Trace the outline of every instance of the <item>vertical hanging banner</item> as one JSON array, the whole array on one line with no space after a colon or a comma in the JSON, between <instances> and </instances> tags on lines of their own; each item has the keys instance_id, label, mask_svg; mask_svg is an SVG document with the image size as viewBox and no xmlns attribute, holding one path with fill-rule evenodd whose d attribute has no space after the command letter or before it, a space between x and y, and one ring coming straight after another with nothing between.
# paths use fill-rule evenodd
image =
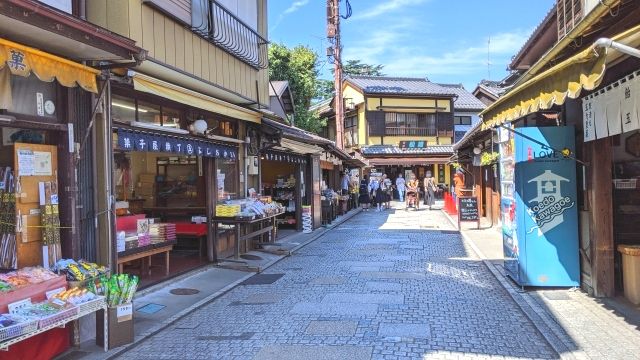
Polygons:
<instances>
[{"instance_id":1,"label":"vertical hanging banner","mask_svg":"<svg viewBox=\"0 0 640 360\"><path fill-rule=\"evenodd\" d=\"M620 106L620 99L622 95L620 86L613 86L607 89L608 91L604 94L605 98L604 99L606 110L606 114L608 130L608 136L619 135L622 131L622 126Z\"/></svg>"},{"instance_id":2,"label":"vertical hanging banner","mask_svg":"<svg viewBox=\"0 0 640 360\"><path fill-rule=\"evenodd\" d=\"M622 120L623 131L626 132L640 129L640 76L635 76L632 78L627 77L626 81L620 85L621 88L620 109Z\"/></svg>"},{"instance_id":3,"label":"vertical hanging banner","mask_svg":"<svg viewBox=\"0 0 640 360\"><path fill-rule=\"evenodd\" d=\"M608 125L606 115L606 105L604 101L603 93L599 93L593 94L592 101L592 106L594 113L594 118L596 134L597 139L608 137Z\"/></svg>"}]
</instances>

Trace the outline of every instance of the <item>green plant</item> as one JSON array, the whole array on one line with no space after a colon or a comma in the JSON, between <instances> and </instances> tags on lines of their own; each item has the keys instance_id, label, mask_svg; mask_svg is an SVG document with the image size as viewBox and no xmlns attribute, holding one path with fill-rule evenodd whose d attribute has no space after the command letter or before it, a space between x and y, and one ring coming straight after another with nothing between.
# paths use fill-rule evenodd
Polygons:
<instances>
[{"instance_id":1,"label":"green plant","mask_svg":"<svg viewBox=\"0 0 640 360\"><path fill-rule=\"evenodd\" d=\"M481 165L484 166L491 165L497 162L498 161L500 156L498 152L483 152L481 155Z\"/></svg>"},{"instance_id":2,"label":"green plant","mask_svg":"<svg viewBox=\"0 0 640 360\"><path fill-rule=\"evenodd\" d=\"M451 167L452 165L454 169L457 170L462 168L462 165L461 164L457 162L453 162L452 164L451 162Z\"/></svg>"}]
</instances>

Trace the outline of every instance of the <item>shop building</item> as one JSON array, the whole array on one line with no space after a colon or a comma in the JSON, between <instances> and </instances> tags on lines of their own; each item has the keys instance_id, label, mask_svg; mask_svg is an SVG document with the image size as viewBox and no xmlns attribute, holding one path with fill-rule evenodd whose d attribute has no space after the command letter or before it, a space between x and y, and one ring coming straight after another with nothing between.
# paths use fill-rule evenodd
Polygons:
<instances>
[{"instance_id":1,"label":"shop building","mask_svg":"<svg viewBox=\"0 0 640 360\"><path fill-rule=\"evenodd\" d=\"M620 245L636 245L634 208L632 204L636 187L634 140L638 128L630 100L636 99L635 90L637 71L640 67L640 62L634 54L622 48L616 48L618 42L636 50L640 45L640 34L637 21L640 9L635 1L612 1L600 3L588 3L569 24L559 15L548 16L545 22L552 22L551 29L564 29L547 49L540 50L528 70L524 70L512 89L487 108L483 114L485 128L510 128L517 142L519 128L536 127L574 126L575 132L575 153L568 154L557 149L564 157L574 159L577 177L574 185L578 195L576 201L579 219L573 231L579 238L579 244L575 251L580 260L580 284L584 290L597 297L614 297L625 292L625 281L638 275L624 272ZM575 47L568 44L579 38L582 45ZM598 41L602 37L613 41Z\"/></svg>"},{"instance_id":2,"label":"shop building","mask_svg":"<svg viewBox=\"0 0 640 360\"><path fill-rule=\"evenodd\" d=\"M485 106L460 85L434 83L422 78L410 78L354 76L345 79L343 86L343 93L346 111L344 122L346 152L359 151L371 166L386 174L393 180L400 173L406 176L413 172L419 179L429 175L435 177L442 188L448 189L451 184L452 172L450 161L456 125L463 131L478 119L477 113Z\"/></svg>"},{"instance_id":3,"label":"shop building","mask_svg":"<svg viewBox=\"0 0 640 360\"><path fill-rule=\"evenodd\" d=\"M490 129L482 129L482 121L477 121L467 130L457 134L458 138L453 147L455 162L464 169L469 176L465 177L467 187L473 190L473 194L478 197L480 215L487 224L495 225L500 223L500 204L499 149L495 139L495 132ZM482 80L473 92L476 97L486 105L490 105L497 100L504 91L500 86L498 81Z\"/></svg>"},{"instance_id":4,"label":"shop building","mask_svg":"<svg viewBox=\"0 0 640 360\"><path fill-rule=\"evenodd\" d=\"M261 132L262 117L269 105L267 62L267 27L266 0L246 4L241 1L137 1L117 2L103 0L84 2L87 20L120 35L131 38L148 52L145 63L121 61L120 66L111 66L105 110L100 114L96 129L96 189L106 189L96 193L97 206L108 210L98 215L98 261L118 270L140 273L146 285L233 254L237 255L240 248L234 226L216 223L228 202L245 200L251 189L259 189L260 177L247 160L255 147L275 141L270 132ZM139 239L137 225L146 219L153 222L149 238ZM241 32L243 37L231 36Z\"/></svg>"},{"instance_id":5,"label":"shop building","mask_svg":"<svg viewBox=\"0 0 640 360\"><path fill-rule=\"evenodd\" d=\"M134 41L86 21L83 10L70 1L45 1L11 0L0 3L0 129L3 138L0 152L1 192L3 200L1 214L2 274L21 281L1 297L0 312L8 313L8 304L28 298L35 304L46 299L45 292L68 286L65 276L59 276L37 267L51 268L62 258L95 261L98 256L95 217L103 208L94 201L94 191L96 146L91 125L97 118L95 103L107 93L101 67L120 62L140 63L147 53L135 45ZM67 324L91 312L86 307L69 311L54 324L42 320L35 327L25 327L17 338L4 337L0 358L21 358L54 357L86 336ZM20 274L35 275L26 284Z\"/></svg>"}]
</instances>

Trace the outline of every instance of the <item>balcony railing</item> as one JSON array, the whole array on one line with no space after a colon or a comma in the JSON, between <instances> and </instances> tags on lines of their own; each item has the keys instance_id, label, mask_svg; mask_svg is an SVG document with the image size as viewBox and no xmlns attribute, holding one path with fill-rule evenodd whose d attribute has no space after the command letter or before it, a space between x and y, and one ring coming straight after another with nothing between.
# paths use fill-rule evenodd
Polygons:
<instances>
[{"instance_id":1,"label":"balcony railing","mask_svg":"<svg viewBox=\"0 0 640 360\"><path fill-rule=\"evenodd\" d=\"M192 15L192 30L213 44L220 47L242 61L255 68L262 69L266 68L268 64L267 46L268 41L262 37L237 17L214 0L201 0L202 11L194 11Z\"/></svg>"},{"instance_id":2,"label":"balcony railing","mask_svg":"<svg viewBox=\"0 0 640 360\"><path fill-rule=\"evenodd\" d=\"M409 127L408 127L385 127L385 136L436 136L438 131L434 128Z\"/></svg>"}]
</instances>

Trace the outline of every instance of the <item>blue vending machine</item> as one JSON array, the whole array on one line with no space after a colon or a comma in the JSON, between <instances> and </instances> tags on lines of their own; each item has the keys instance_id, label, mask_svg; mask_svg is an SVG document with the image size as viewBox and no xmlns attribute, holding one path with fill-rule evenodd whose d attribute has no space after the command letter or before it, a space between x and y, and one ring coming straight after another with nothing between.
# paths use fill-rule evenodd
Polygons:
<instances>
[{"instance_id":1,"label":"blue vending machine","mask_svg":"<svg viewBox=\"0 0 640 360\"><path fill-rule=\"evenodd\" d=\"M574 127L532 127L518 128L512 131L500 127L499 134L500 141L501 209L505 270L520 286L579 286L580 275L576 188L576 163L568 155L574 155Z\"/></svg>"}]
</instances>

